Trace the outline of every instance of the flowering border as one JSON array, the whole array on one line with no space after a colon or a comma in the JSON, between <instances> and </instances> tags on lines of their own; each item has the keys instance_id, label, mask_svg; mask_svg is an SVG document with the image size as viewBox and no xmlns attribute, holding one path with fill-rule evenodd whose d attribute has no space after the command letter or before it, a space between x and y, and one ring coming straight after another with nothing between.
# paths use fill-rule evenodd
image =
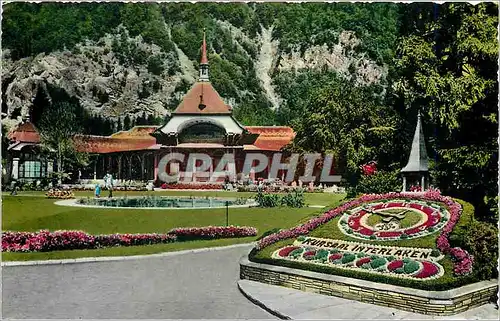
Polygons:
<instances>
[{"instance_id":1,"label":"flowering border","mask_svg":"<svg viewBox=\"0 0 500 321\"><path fill-rule=\"evenodd\" d=\"M257 229L253 227L221 226L209 226L207 227L195 227L175 228L169 231L168 234L172 234L180 239L184 238L195 239L204 239L223 238L240 237L257 236Z\"/></svg>"},{"instance_id":2,"label":"flowering border","mask_svg":"<svg viewBox=\"0 0 500 321\"><path fill-rule=\"evenodd\" d=\"M363 253L356 253L334 249L330 250L313 248L306 246L285 246L273 252L271 257L276 259L300 262L324 266L335 267L347 270L355 270L372 274L387 275L393 277L423 281L427 281L432 279L436 279L444 275L444 268L438 263L428 260L406 258L402 259L383 255L370 256ZM407 270L409 264L414 264L414 270Z\"/></svg>"},{"instance_id":3,"label":"flowering border","mask_svg":"<svg viewBox=\"0 0 500 321\"><path fill-rule=\"evenodd\" d=\"M423 193L402 193L366 194L358 198L345 203L333 209L329 210L322 215L311 219L305 223L292 228L283 230L265 237L258 242L255 248L259 250L284 239L293 238L307 234L321 225L342 214L347 210L363 203L382 200L389 200L399 198L403 198L415 200L424 200L441 202L446 205L450 214L450 218L442 230L440 235L436 238L436 246L442 253L451 255L455 263L453 270L456 275L465 275L472 272L473 256L466 251L460 248L451 248L448 239L449 235L458 221L462 211L462 206L451 198L441 195L440 190L430 189Z\"/></svg>"},{"instance_id":4,"label":"flowering border","mask_svg":"<svg viewBox=\"0 0 500 321\"><path fill-rule=\"evenodd\" d=\"M51 232L47 230L43 230L36 232L14 232L8 231L2 233L2 252L44 252L62 250L89 249L93 249L118 246L129 246L146 245L175 242L187 239L194 240L253 236L257 235L257 229L250 227L244 227L226 226L222 227L212 226L206 227L194 227L173 229L165 234L152 233L146 234L120 234L98 235L91 235L81 231L59 231Z\"/></svg>"}]
</instances>

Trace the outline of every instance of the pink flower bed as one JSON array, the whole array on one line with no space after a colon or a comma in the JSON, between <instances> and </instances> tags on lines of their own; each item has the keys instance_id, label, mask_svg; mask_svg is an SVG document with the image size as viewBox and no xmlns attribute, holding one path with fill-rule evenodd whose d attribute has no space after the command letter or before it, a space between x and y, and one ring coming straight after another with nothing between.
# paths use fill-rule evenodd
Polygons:
<instances>
[{"instance_id":1,"label":"pink flower bed","mask_svg":"<svg viewBox=\"0 0 500 321\"><path fill-rule=\"evenodd\" d=\"M224 227L211 227L187 228L182 228L174 229L165 234L158 234L154 233L146 234L121 234L99 235L91 235L81 231L60 231L50 232L46 230L42 230L38 232L4 232L2 235L2 252L43 252L60 250L91 249L119 246L133 246L175 242L182 239L206 239L235 237L256 236L257 230L251 227L236 227L232 226Z\"/></svg>"},{"instance_id":2,"label":"pink flower bed","mask_svg":"<svg viewBox=\"0 0 500 321\"><path fill-rule=\"evenodd\" d=\"M43 252L60 250L91 249L116 246L125 246L167 243L174 242L176 239L175 235L159 234L122 234L100 235L93 236L82 231L60 231L50 232L46 230L42 230L38 232L4 232L2 236L2 252Z\"/></svg>"},{"instance_id":3,"label":"pink flower bed","mask_svg":"<svg viewBox=\"0 0 500 321\"><path fill-rule=\"evenodd\" d=\"M322 215L314 218L301 225L269 235L260 240L256 246L258 250L262 249L279 241L307 234L321 225L342 214L349 209L360 205L367 202L383 200L388 200L400 198L440 202L446 205L450 213L450 218L442 230L436 241L437 248L444 254L450 254L455 263L453 272L457 275L464 275L472 272L473 257L463 249L457 248L451 249L448 239L449 235L458 221L462 211L461 205L453 200L452 198L441 195L440 191L436 189L430 189L422 193L402 193L366 194L358 198L345 203L340 206L326 212Z\"/></svg>"},{"instance_id":4,"label":"pink flower bed","mask_svg":"<svg viewBox=\"0 0 500 321\"><path fill-rule=\"evenodd\" d=\"M257 235L257 229L250 227L224 226L222 227L212 226L206 227L197 227L177 228L173 229L168 232L169 235L174 235L179 238L198 239L228 238L235 237L242 237L253 236Z\"/></svg>"}]
</instances>

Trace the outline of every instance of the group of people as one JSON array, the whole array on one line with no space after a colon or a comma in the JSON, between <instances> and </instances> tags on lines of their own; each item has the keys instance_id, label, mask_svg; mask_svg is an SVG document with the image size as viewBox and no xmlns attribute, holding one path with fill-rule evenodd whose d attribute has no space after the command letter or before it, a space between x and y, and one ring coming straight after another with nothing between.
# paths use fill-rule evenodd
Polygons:
<instances>
[{"instance_id":1,"label":"group of people","mask_svg":"<svg viewBox=\"0 0 500 321\"><path fill-rule=\"evenodd\" d=\"M110 198L112 197L113 187L113 175L108 172L104 177L104 186L109 192L108 198ZM101 186L98 182L95 187L95 197L99 198L101 193Z\"/></svg>"}]
</instances>

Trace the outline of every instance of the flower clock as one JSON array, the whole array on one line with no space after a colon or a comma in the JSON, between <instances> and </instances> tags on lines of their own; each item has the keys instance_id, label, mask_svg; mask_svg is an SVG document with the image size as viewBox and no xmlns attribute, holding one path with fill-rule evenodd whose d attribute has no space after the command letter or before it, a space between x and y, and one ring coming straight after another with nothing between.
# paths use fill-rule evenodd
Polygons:
<instances>
[{"instance_id":1,"label":"flower clock","mask_svg":"<svg viewBox=\"0 0 500 321\"><path fill-rule=\"evenodd\" d=\"M267 236L258 241L255 249L260 250L277 242L289 239L297 239L293 244L275 250L272 254L272 258L282 260L294 260L306 264L317 264L344 269L354 269L367 272L421 280L439 278L445 272L439 261L446 256L453 262L453 276L462 276L472 273L474 257L462 248L452 248L448 238L454 227L459 220L462 212L461 204L451 198L441 195L438 190L430 189L422 193L400 193L370 194L351 200L300 225ZM318 239L314 236L325 235L331 228L344 234L343 240L329 239ZM412 243L429 245L429 240L435 238L434 245L428 248L412 248ZM337 218L337 223L324 227L317 235L315 229ZM430 236L426 241L418 239Z\"/></svg>"},{"instance_id":2,"label":"flower clock","mask_svg":"<svg viewBox=\"0 0 500 321\"><path fill-rule=\"evenodd\" d=\"M428 235L441 230L449 219L450 214L446 208L436 203L423 201L397 199L383 202L366 203L345 212L341 217L338 223L338 228L345 234L355 238L385 241L404 239L412 239Z\"/></svg>"}]
</instances>

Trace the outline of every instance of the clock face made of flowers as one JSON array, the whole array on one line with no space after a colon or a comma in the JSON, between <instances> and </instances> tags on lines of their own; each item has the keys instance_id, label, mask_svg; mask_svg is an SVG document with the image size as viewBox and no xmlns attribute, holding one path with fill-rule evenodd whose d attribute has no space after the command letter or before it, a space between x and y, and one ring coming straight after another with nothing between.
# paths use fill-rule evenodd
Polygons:
<instances>
[{"instance_id":1,"label":"clock face made of flowers","mask_svg":"<svg viewBox=\"0 0 500 321\"><path fill-rule=\"evenodd\" d=\"M354 208L343 214L338 223L339 229L345 234L355 238L383 241L411 239L426 236L442 229L450 217L448 210L440 205L435 203L424 201L396 199L394 200L371 203L366 203Z\"/></svg>"}]
</instances>

